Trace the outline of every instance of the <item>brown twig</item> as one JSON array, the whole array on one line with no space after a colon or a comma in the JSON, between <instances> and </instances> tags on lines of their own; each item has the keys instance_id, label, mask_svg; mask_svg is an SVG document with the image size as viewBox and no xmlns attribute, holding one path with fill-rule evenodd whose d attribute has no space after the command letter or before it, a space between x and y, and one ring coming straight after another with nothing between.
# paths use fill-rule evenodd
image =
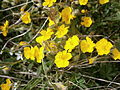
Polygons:
<instances>
[{"instance_id":1,"label":"brown twig","mask_svg":"<svg viewBox=\"0 0 120 90\"><path fill-rule=\"evenodd\" d=\"M92 79L104 82L113 84L120 85L120 83L107 80L94 77L86 75L81 75L81 76Z\"/></svg>"},{"instance_id":2,"label":"brown twig","mask_svg":"<svg viewBox=\"0 0 120 90\"><path fill-rule=\"evenodd\" d=\"M95 61L95 63L116 63L120 62L120 61Z\"/></svg>"},{"instance_id":3,"label":"brown twig","mask_svg":"<svg viewBox=\"0 0 120 90\"><path fill-rule=\"evenodd\" d=\"M96 86L98 87L94 87L85 89L86 90L90 90L99 89L105 88L109 89L107 88L111 89L112 87L100 86Z\"/></svg>"},{"instance_id":4,"label":"brown twig","mask_svg":"<svg viewBox=\"0 0 120 90\"><path fill-rule=\"evenodd\" d=\"M0 76L0 77L5 78L13 79L17 79L17 78L9 76L1 75Z\"/></svg>"},{"instance_id":5,"label":"brown twig","mask_svg":"<svg viewBox=\"0 0 120 90\"><path fill-rule=\"evenodd\" d=\"M86 36L91 37L103 37L103 35L79 35L79 37L88 37Z\"/></svg>"},{"instance_id":6,"label":"brown twig","mask_svg":"<svg viewBox=\"0 0 120 90\"><path fill-rule=\"evenodd\" d=\"M115 79L120 75L120 73L117 75L116 75L112 81L112 82L116 80ZM108 87L113 83L110 82L107 87Z\"/></svg>"},{"instance_id":7,"label":"brown twig","mask_svg":"<svg viewBox=\"0 0 120 90\"><path fill-rule=\"evenodd\" d=\"M2 12L10 10L14 8L16 8L22 6L26 4L32 3L32 1L24 3L23 3L9 8L3 9L5 10L0 10L0 12Z\"/></svg>"},{"instance_id":8,"label":"brown twig","mask_svg":"<svg viewBox=\"0 0 120 90\"><path fill-rule=\"evenodd\" d=\"M71 81L68 82L70 83L77 87L81 90L85 90L79 86Z\"/></svg>"},{"instance_id":9,"label":"brown twig","mask_svg":"<svg viewBox=\"0 0 120 90\"><path fill-rule=\"evenodd\" d=\"M20 80L26 82L28 82L28 80L21 79L9 76L1 75L0 76L0 77L4 78L15 79Z\"/></svg>"}]
</instances>

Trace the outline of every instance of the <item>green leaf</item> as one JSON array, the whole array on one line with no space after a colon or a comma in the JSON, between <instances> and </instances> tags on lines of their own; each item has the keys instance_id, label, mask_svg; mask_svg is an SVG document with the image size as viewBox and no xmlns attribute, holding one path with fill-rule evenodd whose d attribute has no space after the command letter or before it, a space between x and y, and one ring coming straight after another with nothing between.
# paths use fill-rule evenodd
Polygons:
<instances>
[{"instance_id":1,"label":"green leaf","mask_svg":"<svg viewBox=\"0 0 120 90\"><path fill-rule=\"evenodd\" d=\"M21 90L32 90L32 88L34 88L37 84L41 82L41 78L34 78L28 82L27 85L28 86L26 86Z\"/></svg>"}]
</instances>

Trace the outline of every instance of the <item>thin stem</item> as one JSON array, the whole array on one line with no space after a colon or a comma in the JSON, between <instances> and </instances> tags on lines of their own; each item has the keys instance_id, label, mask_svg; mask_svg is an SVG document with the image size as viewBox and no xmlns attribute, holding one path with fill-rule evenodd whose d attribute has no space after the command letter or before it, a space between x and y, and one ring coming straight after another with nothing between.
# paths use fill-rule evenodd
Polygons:
<instances>
[{"instance_id":1,"label":"thin stem","mask_svg":"<svg viewBox=\"0 0 120 90\"><path fill-rule=\"evenodd\" d=\"M56 89L50 80L47 75L47 73L45 69L45 66L42 58L42 65L45 76L48 81L49 85L50 83L51 85L54 89L55 90L56 90Z\"/></svg>"},{"instance_id":2,"label":"thin stem","mask_svg":"<svg viewBox=\"0 0 120 90\"><path fill-rule=\"evenodd\" d=\"M120 85L120 83L107 80L94 77L86 75L81 75L81 76L92 79L104 82L113 84Z\"/></svg>"},{"instance_id":3,"label":"thin stem","mask_svg":"<svg viewBox=\"0 0 120 90\"><path fill-rule=\"evenodd\" d=\"M26 4L32 3L32 1L29 2L20 4L9 8L3 9L5 10L0 10L0 12L2 12L10 10L14 8L16 8L22 6Z\"/></svg>"},{"instance_id":4,"label":"thin stem","mask_svg":"<svg viewBox=\"0 0 120 90\"><path fill-rule=\"evenodd\" d=\"M40 29L36 34L28 43L32 42L39 34L39 33L43 28L46 24L48 20L48 18L47 18L44 23L41 27Z\"/></svg>"},{"instance_id":5,"label":"thin stem","mask_svg":"<svg viewBox=\"0 0 120 90\"><path fill-rule=\"evenodd\" d=\"M120 62L120 61L95 61L95 63L116 63Z\"/></svg>"},{"instance_id":6,"label":"thin stem","mask_svg":"<svg viewBox=\"0 0 120 90\"><path fill-rule=\"evenodd\" d=\"M79 86L71 81L68 82L70 83L77 87L81 90L85 90Z\"/></svg>"}]
</instances>

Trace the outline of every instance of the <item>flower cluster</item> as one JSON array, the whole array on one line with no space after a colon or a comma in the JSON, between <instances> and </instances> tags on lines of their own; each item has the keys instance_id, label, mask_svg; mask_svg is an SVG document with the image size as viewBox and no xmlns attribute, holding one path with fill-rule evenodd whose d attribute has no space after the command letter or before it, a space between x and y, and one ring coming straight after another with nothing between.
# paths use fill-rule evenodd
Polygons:
<instances>
[{"instance_id":1,"label":"flower cluster","mask_svg":"<svg viewBox=\"0 0 120 90\"><path fill-rule=\"evenodd\" d=\"M93 42L91 39L92 38L86 37L86 40L82 40L80 41L78 37L75 35L73 37L69 38L66 42L65 47L64 45L64 50L65 48L64 54L66 50L66 52L70 53L75 47L79 45L80 42L80 48L83 53L90 52L88 53L92 53L95 47L98 53L98 55L104 55L105 53L105 55L109 54L111 49L113 46L111 43L112 42L106 41L108 40L104 38L99 40L96 44L94 43ZM114 60L115 59L119 59L120 58L119 55L120 52L116 49L112 51L113 55ZM55 58L55 62L58 67L62 67L62 64L64 66L61 60L62 59L57 59ZM89 59L89 64L91 64L95 61L97 57L94 57ZM69 61L67 61L65 65L66 66L70 65L67 63ZM56 55L57 57L58 58L59 54ZM61 58L61 56L59 57L60 58ZM59 60L59 64L58 62ZM62 58L63 60L63 57ZM56 61L57 60L57 63Z\"/></svg>"},{"instance_id":2,"label":"flower cluster","mask_svg":"<svg viewBox=\"0 0 120 90\"><path fill-rule=\"evenodd\" d=\"M117 43L119 33L116 34L112 29L114 25L118 22L112 23L117 20L113 20L118 16L111 14L119 11L117 5L115 0L113 4L107 0L27 0L26 4L24 1L17 0L10 5L19 4L16 6L11 8L7 8L2 6L3 10L0 10L0 12L4 11L6 13L7 11L9 15L2 18L0 25L0 33L2 37L0 38L0 42L6 42L1 50L5 53L9 52L9 56L6 55L1 58L6 60L5 62L13 58L13 60L9 61L10 65L5 64L5 66L0 67L2 70L1 72L7 75L11 74L10 70L14 70L12 73L21 74L16 77L20 77L24 76L23 79L28 79L29 81L29 76L33 78L30 82L25 82L21 79L19 83L16 78L13 82L13 80L7 79L0 86L1 90L8 90L15 89L19 88L28 89L33 89L35 86L39 88L49 85L51 89L53 88L66 90L68 88L61 84L70 78L63 80L62 82L63 76L61 73L63 74L66 70L78 72L76 69L83 70L83 75L85 72L82 68L86 68L97 65L100 65L104 63L113 61L116 62L115 60L120 60L120 54L119 43ZM43 79L35 78L36 74ZM87 85L85 82L82 83L86 86L81 88L85 89ZM29 84L25 88L23 82ZM70 82L65 84L71 85L74 80ZM84 78L79 78L83 81L86 81ZM109 20L110 14L113 19ZM62 83L57 82L61 79ZM12 66L16 68L14 69L11 69ZM33 87L29 87L29 86L33 84ZM112 7L117 7L117 8L113 9ZM15 69L19 69L21 70L17 71ZM5 60L0 60L3 61L3 65ZM89 74L93 70L90 70ZM46 82L48 79L48 85ZM40 84L40 87L36 86ZM17 11L20 7L22 8ZM13 46L10 50L8 49ZM72 78L74 79L74 74ZM114 36L112 33L114 32ZM8 37L6 37L7 35L8 33ZM55 79L53 78L55 75ZM19 85L23 84L23 86ZM67 74L64 75L65 77ZM62 76L59 78L57 77ZM12 1L8 0L6 1ZM5 79L0 79L3 80Z\"/></svg>"},{"instance_id":3,"label":"flower cluster","mask_svg":"<svg viewBox=\"0 0 120 90\"><path fill-rule=\"evenodd\" d=\"M85 40L78 37L81 35L75 33L75 35L70 35L70 33L74 28L71 23L75 17L75 20L77 15L75 12L73 8L68 6L60 6L60 10L52 5L57 5L55 4L57 0L44 0L44 2L42 4L45 8L49 10L49 13L46 13L45 15L49 14L48 15L48 25L46 25L45 29L43 29L36 34L35 39L36 37L36 42L40 44L34 46L34 47L26 42L20 42L19 45L22 46L28 46L26 47L24 47L24 57L27 59L36 60L36 62L41 63L41 62L45 55L44 56L44 52L51 53L55 56L54 62L58 68L65 67L67 67L69 64L69 60L75 55L71 55L73 54L72 51L77 48L80 55L80 53L82 53L86 54L87 53L95 53L99 55L97 56L106 55L107 55L112 51L112 56L116 61L116 59L120 59L120 53L116 48L114 49L113 50L112 49L113 47L112 43L107 40L108 39L103 38L98 41L95 44L90 37L86 36ZM79 26L75 26L77 27L88 28L92 25L94 21L91 19L94 17L88 16L90 12L86 9L83 9L79 11L83 14L79 17L80 22ZM21 9L20 18L25 25L31 23L32 19L30 17L32 12L28 11L30 10L24 11L24 10L26 6L23 6ZM2 34L5 36L7 36L9 24L9 23L6 19L4 26L0 26L1 31L2 29ZM77 3L81 5L85 5L89 4L89 0L78 0L79 3ZM92 56L88 59L89 63L90 64L91 64L95 61L97 57L93 56ZM109 0L99 0L100 5L101 4L104 4L109 2ZM40 48L37 46L41 46ZM96 52L92 52L95 51L96 49ZM64 42L62 41L63 39L64 41ZM31 46L31 47L27 47L29 46ZM39 33L40 35L37 34ZM58 46L56 45L59 44ZM42 13L44 13L43 11ZM81 21L80 19L81 17ZM52 12L53 11L55 12ZM83 26L85 27L82 27Z\"/></svg>"},{"instance_id":4,"label":"flower cluster","mask_svg":"<svg viewBox=\"0 0 120 90\"><path fill-rule=\"evenodd\" d=\"M88 52L90 53L93 52L94 48L95 47L98 53L98 55L104 55L105 53L105 55L109 54L112 47L113 47L112 43L108 41L108 40L104 38L99 40L96 44L94 43L93 42L89 37L86 37L86 40L82 40L80 44L81 50L83 53Z\"/></svg>"},{"instance_id":5,"label":"flower cluster","mask_svg":"<svg viewBox=\"0 0 120 90\"><path fill-rule=\"evenodd\" d=\"M33 47L31 45L31 49L30 47L25 47L24 50L24 55L26 58L27 59L35 60L35 58L38 63L41 63L41 61L44 57L44 55L43 51L45 50L49 52L50 52L54 51L58 53L55 55L55 59L54 62L58 68L67 67L69 64L69 60L72 59L73 56L71 52L75 49L75 47L79 45L81 53L92 53L95 48L99 56L100 55L108 55L110 52L112 47L113 47L112 43L108 41L108 40L104 38L99 40L98 42L94 43L91 38L87 36L86 39L87 40L80 40L78 36L79 35L74 35L66 40L65 44L61 47L65 50L61 51L61 49L59 52L59 47L56 48L56 43L58 43L60 38L65 38L62 36L66 36L69 31L70 26L69 25L71 24L71 20L73 20L76 16L73 15L73 11L71 7L67 6L62 9L60 13L58 10L60 24L54 20L56 19L50 16L48 18L49 21L47 30L44 30L40 31L40 37L39 35L36 39L36 43L37 41L43 47L39 48L37 46ZM84 16L81 19L81 25L88 28L89 27L92 25L93 21L91 18L92 17ZM30 15L30 13L28 12L24 12L23 16L21 18L24 23L27 24L31 22ZM42 5L44 6L48 6L49 7L53 6L56 1L57 0L45 0ZM119 59L119 52L117 49L113 49L115 50L112 50L113 58L116 59L114 60ZM79 0L79 4L81 5L85 5L89 3L88 0ZM90 59L88 59L89 63L90 64L91 64L95 61L97 57L90 57ZM108 0L99 0L100 5L101 4L104 4L110 1ZM88 11L83 9L82 8L81 13L84 14L88 13ZM57 39L55 42L52 38L56 39L57 37ZM44 44L45 48L43 46Z\"/></svg>"},{"instance_id":6,"label":"flower cluster","mask_svg":"<svg viewBox=\"0 0 120 90\"><path fill-rule=\"evenodd\" d=\"M24 55L26 58L27 59L35 60L35 58L37 62L40 63L41 63L41 62L44 57L44 47L37 48L39 47L35 46L33 47L29 48L31 47L25 47L24 50Z\"/></svg>"}]
</instances>

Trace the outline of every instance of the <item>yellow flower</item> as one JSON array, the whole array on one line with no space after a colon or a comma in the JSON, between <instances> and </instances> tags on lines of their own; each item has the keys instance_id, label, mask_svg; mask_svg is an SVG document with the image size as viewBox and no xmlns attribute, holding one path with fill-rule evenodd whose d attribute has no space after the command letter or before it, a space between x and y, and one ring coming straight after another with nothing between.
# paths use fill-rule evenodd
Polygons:
<instances>
[{"instance_id":1,"label":"yellow flower","mask_svg":"<svg viewBox=\"0 0 120 90\"><path fill-rule=\"evenodd\" d=\"M48 28L47 27L47 31L43 30L39 33L44 37L44 40L46 40L50 39L52 34L54 33L52 29Z\"/></svg>"},{"instance_id":2,"label":"yellow flower","mask_svg":"<svg viewBox=\"0 0 120 90\"><path fill-rule=\"evenodd\" d=\"M33 60L37 59L35 60L39 63L41 63L41 61L44 57L44 52L43 54L44 48L44 47L37 48L39 47L35 46L30 48L29 47L25 47L24 50L24 55L26 58L27 59L31 58L29 59Z\"/></svg>"},{"instance_id":3,"label":"yellow flower","mask_svg":"<svg viewBox=\"0 0 120 90\"><path fill-rule=\"evenodd\" d=\"M45 2L43 2L43 6L46 6L51 7L53 4L54 2L55 4L56 0L45 0Z\"/></svg>"},{"instance_id":4,"label":"yellow flower","mask_svg":"<svg viewBox=\"0 0 120 90\"><path fill-rule=\"evenodd\" d=\"M30 54L30 58L31 60L35 60L35 51L34 47L31 47Z\"/></svg>"},{"instance_id":5,"label":"yellow flower","mask_svg":"<svg viewBox=\"0 0 120 90\"><path fill-rule=\"evenodd\" d=\"M87 61L89 61L89 64L93 64L96 59L96 57L92 57L94 58L91 58Z\"/></svg>"},{"instance_id":6,"label":"yellow flower","mask_svg":"<svg viewBox=\"0 0 120 90\"><path fill-rule=\"evenodd\" d=\"M105 4L109 2L109 0L99 0L100 5L101 4Z\"/></svg>"},{"instance_id":7,"label":"yellow flower","mask_svg":"<svg viewBox=\"0 0 120 90\"><path fill-rule=\"evenodd\" d=\"M116 61L116 59L120 59L120 53L117 48L113 49L112 52L113 56L112 56Z\"/></svg>"},{"instance_id":8,"label":"yellow flower","mask_svg":"<svg viewBox=\"0 0 120 90\"><path fill-rule=\"evenodd\" d=\"M71 7L67 7L63 9L61 13L62 21L66 23L66 24L70 24L70 20L74 18L75 16L72 15L72 11Z\"/></svg>"},{"instance_id":9,"label":"yellow flower","mask_svg":"<svg viewBox=\"0 0 120 90\"><path fill-rule=\"evenodd\" d=\"M42 59L44 58L44 54L43 50L44 52L44 47L41 47L40 50L40 57L39 58ZM39 62L42 62L38 59L37 58L37 62L41 63Z\"/></svg>"},{"instance_id":10,"label":"yellow flower","mask_svg":"<svg viewBox=\"0 0 120 90\"><path fill-rule=\"evenodd\" d=\"M30 47L24 47L24 58L25 56L27 60L28 59L31 57L31 51Z\"/></svg>"},{"instance_id":11,"label":"yellow flower","mask_svg":"<svg viewBox=\"0 0 120 90\"><path fill-rule=\"evenodd\" d=\"M49 18L51 17L48 18L49 22L49 26L51 26L55 24L56 23Z\"/></svg>"},{"instance_id":12,"label":"yellow flower","mask_svg":"<svg viewBox=\"0 0 120 90\"><path fill-rule=\"evenodd\" d=\"M82 40L80 44L81 51L84 53L87 52L91 53L94 49L95 45L95 43L93 43L93 41L88 37L86 37L86 40Z\"/></svg>"},{"instance_id":13,"label":"yellow flower","mask_svg":"<svg viewBox=\"0 0 120 90\"><path fill-rule=\"evenodd\" d=\"M24 12L24 13L21 17L22 22L26 24L31 23L30 13L28 12Z\"/></svg>"},{"instance_id":14,"label":"yellow flower","mask_svg":"<svg viewBox=\"0 0 120 90\"><path fill-rule=\"evenodd\" d=\"M65 50L69 50L67 51L70 52L78 45L79 45L79 37L78 39L77 35L72 36L74 37L69 38L66 42L65 46L64 47Z\"/></svg>"},{"instance_id":15,"label":"yellow flower","mask_svg":"<svg viewBox=\"0 0 120 90\"><path fill-rule=\"evenodd\" d=\"M4 26L0 26L0 30L2 30L2 32L3 36L7 36L8 31L9 21L7 19L6 22L5 21Z\"/></svg>"},{"instance_id":16,"label":"yellow flower","mask_svg":"<svg viewBox=\"0 0 120 90\"><path fill-rule=\"evenodd\" d=\"M35 59L34 56L35 51L33 47L29 48L31 47L24 47L24 58L25 56L27 60L28 59L34 60Z\"/></svg>"},{"instance_id":17,"label":"yellow flower","mask_svg":"<svg viewBox=\"0 0 120 90\"><path fill-rule=\"evenodd\" d=\"M42 42L47 40L50 39L52 34L54 33L52 29L48 28L47 27L47 31L45 30L43 30L39 33L43 36L40 36L36 38L36 42L40 43L42 46Z\"/></svg>"},{"instance_id":18,"label":"yellow flower","mask_svg":"<svg viewBox=\"0 0 120 90\"><path fill-rule=\"evenodd\" d=\"M10 90L12 84L10 80L11 79L6 79L6 84L1 84L1 90Z\"/></svg>"},{"instance_id":19,"label":"yellow flower","mask_svg":"<svg viewBox=\"0 0 120 90\"><path fill-rule=\"evenodd\" d=\"M110 51L110 49L114 46L110 43L112 42L106 41L108 40L104 38L100 40L96 43L95 49L96 47L98 54L98 55L102 55L106 54L107 55Z\"/></svg>"},{"instance_id":20,"label":"yellow flower","mask_svg":"<svg viewBox=\"0 0 120 90\"><path fill-rule=\"evenodd\" d=\"M36 42L38 42L41 46L44 40L45 42L44 37L45 36L39 36L36 38Z\"/></svg>"},{"instance_id":21,"label":"yellow flower","mask_svg":"<svg viewBox=\"0 0 120 90\"><path fill-rule=\"evenodd\" d=\"M41 63L43 58L44 58L44 54L43 50L44 52L44 47L40 47L40 49L36 46L34 47L35 51L34 55L35 57L37 62L40 63Z\"/></svg>"},{"instance_id":22,"label":"yellow flower","mask_svg":"<svg viewBox=\"0 0 120 90\"><path fill-rule=\"evenodd\" d=\"M92 23L92 21L91 17L83 17L80 19L84 21L80 23L82 24L80 25L84 25L86 27L90 27Z\"/></svg>"},{"instance_id":23,"label":"yellow flower","mask_svg":"<svg viewBox=\"0 0 120 90\"><path fill-rule=\"evenodd\" d=\"M80 5L86 5L88 2L88 0L79 0Z\"/></svg>"},{"instance_id":24,"label":"yellow flower","mask_svg":"<svg viewBox=\"0 0 120 90\"><path fill-rule=\"evenodd\" d=\"M64 23L63 25L59 26L57 31L55 35L56 35L57 38L62 38L66 33L67 35L68 29L70 27L65 27Z\"/></svg>"},{"instance_id":25,"label":"yellow flower","mask_svg":"<svg viewBox=\"0 0 120 90\"><path fill-rule=\"evenodd\" d=\"M24 47L24 57L25 55L26 59L29 59L34 60L35 59L34 56L35 51L33 47L29 48L31 47Z\"/></svg>"},{"instance_id":26,"label":"yellow flower","mask_svg":"<svg viewBox=\"0 0 120 90\"><path fill-rule=\"evenodd\" d=\"M85 9L83 9L82 8L81 13L84 13L82 14L89 12Z\"/></svg>"},{"instance_id":27,"label":"yellow flower","mask_svg":"<svg viewBox=\"0 0 120 90\"><path fill-rule=\"evenodd\" d=\"M56 56L55 57L55 61L54 61L56 65L58 68L67 67L69 65L69 61L67 60L70 60L72 57L71 53L67 53L67 51L61 51L63 52L58 52Z\"/></svg>"}]
</instances>

